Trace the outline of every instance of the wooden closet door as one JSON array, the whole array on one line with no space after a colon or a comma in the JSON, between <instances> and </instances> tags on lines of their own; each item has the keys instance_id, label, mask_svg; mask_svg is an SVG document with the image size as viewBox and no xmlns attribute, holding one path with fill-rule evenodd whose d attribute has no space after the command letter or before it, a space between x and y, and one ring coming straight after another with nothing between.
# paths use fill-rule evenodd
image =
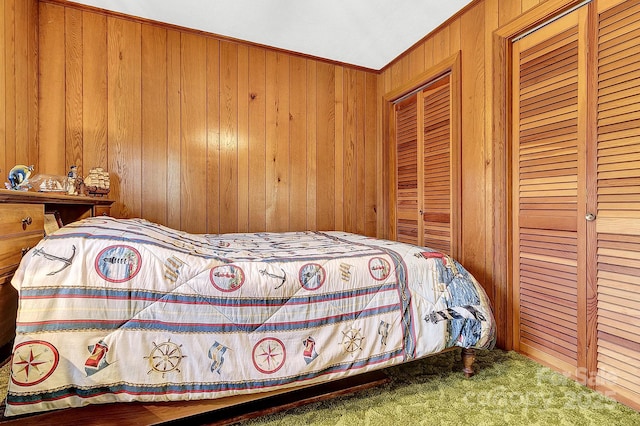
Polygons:
<instances>
[{"instance_id":1,"label":"wooden closet door","mask_svg":"<svg viewBox=\"0 0 640 426\"><path fill-rule=\"evenodd\" d=\"M417 96L413 96L395 104L396 168L396 179L397 183L396 192L396 234L397 241L413 244L419 244L422 240L419 224L420 217L419 184L421 180L418 169L418 112L417 107L418 103Z\"/></svg>"},{"instance_id":2,"label":"wooden closet door","mask_svg":"<svg viewBox=\"0 0 640 426\"><path fill-rule=\"evenodd\" d=\"M451 97L450 76L448 74L422 91L423 135L423 157L422 166L424 179L422 212L423 241L422 245L438 250L444 253L452 255L452 205L452 201L455 196L452 156Z\"/></svg>"},{"instance_id":3,"label":"wooden closet door","mask_svg":"<svg viewBox=\"0 0 640 426\"><path fill-rule=\"evenodd\" d=\"M597 342L597 365L598 379L595 384L602 391L640 410L640 43L640 1L600 0L598 6L597 165L597 209L595 222L597 239L597 329L595 335Z\"/></svg>"},{"instance_id":4,"label":"wooden closet door","mask_svg":"<svg viewBox=\"0 0 640 426\"><path fill-rule=\"evenodd\" d=\"M441 75L404 99L394 105L394 117L396 148L396 238L400 241L422 246L426 246L450 255L456 256L459 222L459 173L458 160L459 146L457 122L453 119L456 106L453 74L449 72Z\"/></svg>"},{"instance_id":5,"label":"wooden closet door","mask_svg":"<svg viewBox=\"0 0 640 426\"><path fill-rule=\"evenodd\" d=\"M587 8L581 8L513 43L513 175L514 344L518 351L574 375L578 366L586 364L585 293L585 220L586 188L585 177L586 114L586 28Z\"/></svg>"}]
</instances>

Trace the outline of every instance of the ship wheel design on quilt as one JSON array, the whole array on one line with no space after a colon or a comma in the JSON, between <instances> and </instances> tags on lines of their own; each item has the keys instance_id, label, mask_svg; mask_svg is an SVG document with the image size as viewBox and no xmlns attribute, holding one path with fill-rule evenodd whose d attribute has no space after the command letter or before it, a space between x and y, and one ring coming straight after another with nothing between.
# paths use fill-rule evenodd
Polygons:
<instances>
[{"instance_id":1,"label":"ship wheel design on quilt","mask_svg":"<svg viewBox=\"0 0 640 426\"><path fill-rule=\"evenodd\" d=\"M354 353L359 350L362 350L362 341L364 340L364 336L360 333L360 329L350 329L350 330L342 332L343 336L342 343L341 343L346 353Z\"/></svg>"},{"instance_id":2,"label":"ship wheel design on quilt","mask_svg":"<svg viewBox=\"0 0 640 426\"><path fill-rule=\"evenodd\" d=\"M252 354L254 366L259 371L266 374L270 374L279 370L284 364L286 357L286 352L284 344L279 339L273 338L265 338L261 340L254 346Z\"/></svg>"},{"instance_id":3,"label":"ship wheel design on quilt","mask_svg":"<svg viewBox=\"0 0 640 426\"><path fill-rule=\"evenodd\" d=\"M173 371L180 372L179 366L182 360L187 355L182 355L181 346L169 340L166 342L158 344L153 342L154 347L148 356L144 357L149 360L150 369L147 374L149 374L153 371L162 373L164 379L165 374Z\"/></svg>"}]
</instances>

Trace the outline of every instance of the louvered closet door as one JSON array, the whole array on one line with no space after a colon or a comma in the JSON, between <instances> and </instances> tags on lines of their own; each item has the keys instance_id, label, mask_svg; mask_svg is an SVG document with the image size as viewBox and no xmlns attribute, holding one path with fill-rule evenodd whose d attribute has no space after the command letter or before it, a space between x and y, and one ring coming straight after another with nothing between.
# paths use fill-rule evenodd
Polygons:
<instances>
[{"instance_id":1,"label":"louvered closet door","mask_svg":"<svg viewBox=\"0 0 640 426\"><path fill-rule=\"evenodd\" d=\"M446 76L431 85L422 92L423 118L423 144L424 148L423 163L424 182L423 189L423 245L427 246L448 254L452 254L451 242L452 238L452 196L454 192L452 188L451 135L451 99L450 76Z\"/></svg>"},{"instance_id":2,"label":"louvered closet door","mask_svg":"<svg viewBox=\"0 0 640 426\"><path fill-rule=\"evenodd\" d=\"M640 410L640 161L640 43L640 1L599 1L598 6L598 81L597 154L597 217L595 222L597 239L597 352L598 386L624 402L635 402L635 408Z\"/></svg>"},{"instance_id":3,"label":"louvered closet door","mask_svg":"<svg viewBox=\"0 0 640 426\"><path fill-rule=\"evenodd\" d=\"M585 150L585 105L586 81L583 69L585 65L585 50L586 8L582 8L513 43L513 175L514 295L514 345L523 353L568 372L575 372L578 365L584 365L585 349L584 307L585 281Z\"/></svg>"},{"instance_id":4,"label":"louvered closet door","mask_svg":"<svg viewBox=\"0 0 640 426\"><path fill-rule=\"evenodd\" d=\"M419 244L421 237L419 233L419 200L418 151L418 114L417 107L418 103L416 95L405 100L395 105L396 147L396 160L397 192L396 210L397 222L396 227L398 241L414 244Z\"/></svg>"},{"instance_id":5,"label":"louvered closet door","mask_svg":"<svg viewBox=\"0 0 640 426\"><path fill-rule=\"evenodd\" d=\"M453 139L459 133L453 129L452 122L453 100L452 75L448 73L442 75L395 105L395 128L397 164L396 173L397 179L396 222L397 240L429 247L454 256L457 246L455 242L457 225L456 212L459 198L457 194L458 170L454 157L459 141Z\"/></svg>"}]
</instances>

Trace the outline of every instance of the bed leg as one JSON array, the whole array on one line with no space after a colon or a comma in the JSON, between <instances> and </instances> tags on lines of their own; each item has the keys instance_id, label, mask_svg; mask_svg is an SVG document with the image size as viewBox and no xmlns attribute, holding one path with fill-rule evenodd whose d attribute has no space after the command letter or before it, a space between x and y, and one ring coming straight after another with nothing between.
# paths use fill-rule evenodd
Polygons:
<instances>
[{"instance_id":1,"label":"bed leg","mask_svg":"<svg viewBox=\"0 0 640 426\"><path fill-rule=\"evenodd\" d=\"M463 371L466 377L468 378L474 375L473 362L474 364L476 358L475 349L467 348L462 348Z\"/></svg>"}]
</instances>

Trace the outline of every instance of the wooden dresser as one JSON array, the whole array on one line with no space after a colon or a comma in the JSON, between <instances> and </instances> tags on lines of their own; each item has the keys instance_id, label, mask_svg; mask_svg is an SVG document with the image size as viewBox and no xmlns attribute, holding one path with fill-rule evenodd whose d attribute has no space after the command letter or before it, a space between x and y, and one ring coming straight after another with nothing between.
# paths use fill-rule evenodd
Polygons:
<instances>
[{"instance_id":1,"label":"wooden dresser","mask_svg":"<svg viewBox=\"0 0 640 426\"><path fill-rule=\"evenodd\" d=\"M62 194L31 192L23 192L0 189L0 365L10 356L12 342L15 335L15 325L18 300L18 293L10 284L11 279L25 253L43 238L45 226L45 214L54 214L64 225L91 216L109 215L112 199L81 196L70 196Z\"/></svg>"}]
</instances>

